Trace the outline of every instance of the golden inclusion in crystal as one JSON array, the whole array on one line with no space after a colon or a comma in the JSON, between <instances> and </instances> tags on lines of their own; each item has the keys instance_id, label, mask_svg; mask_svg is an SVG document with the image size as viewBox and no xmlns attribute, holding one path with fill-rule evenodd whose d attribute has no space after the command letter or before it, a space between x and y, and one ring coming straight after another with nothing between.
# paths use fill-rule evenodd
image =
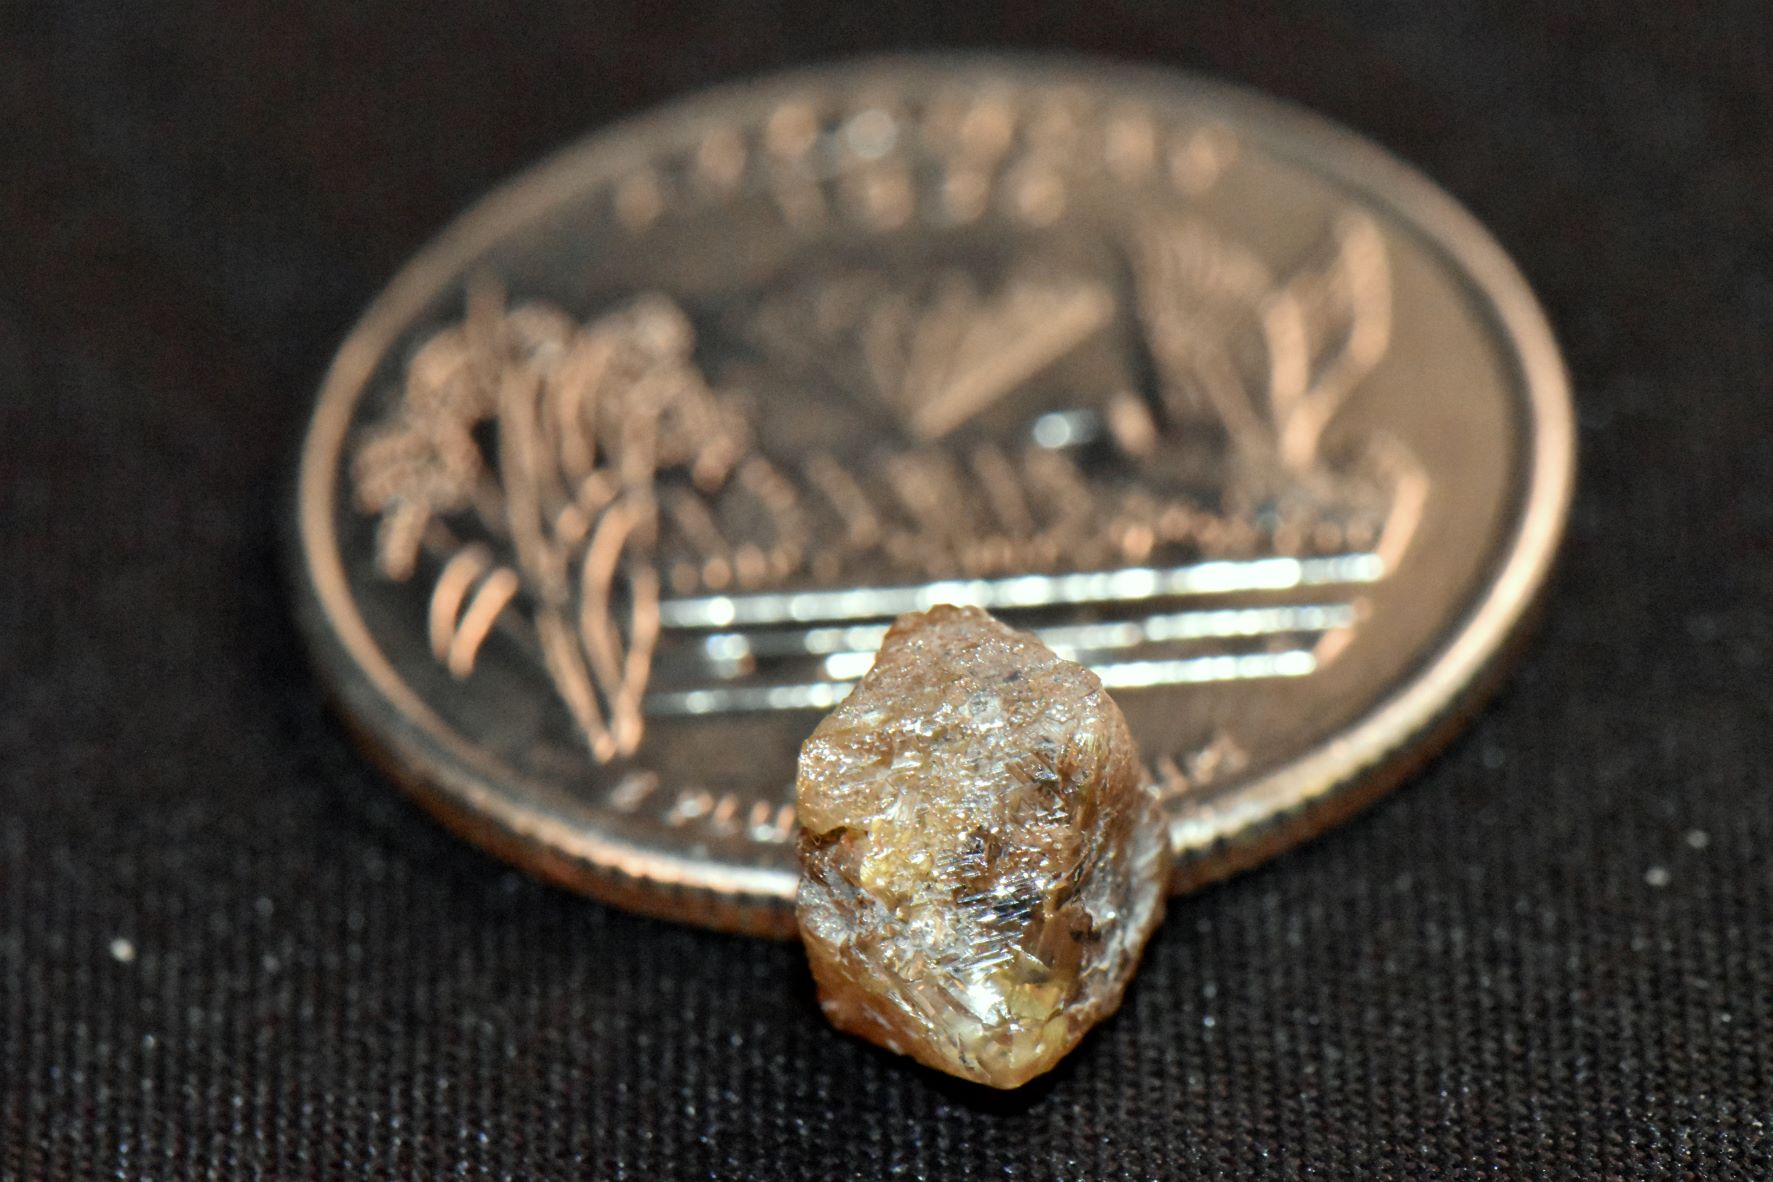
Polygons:
<instances>
[{"instance_id":1,"label":"golden inclusion in crystal","mask_svg":"<svg viewBox=\"0 0 1773 1182\"><path fill-rule=\"evenodd\" d=\"M874 666L847 699L822 721L801 750L797 783L802 868L796 912L823 1009L837 1027L950 1074L1000 1088L1016 1087L1052 1067L1093 1024L1117 1009L1144 944L1160 918L1169 853L1156 789L1146 775L1124 718L1095 675L976 608L939 607L900 618L885 638Z\"/></svg>"}]
</instances>

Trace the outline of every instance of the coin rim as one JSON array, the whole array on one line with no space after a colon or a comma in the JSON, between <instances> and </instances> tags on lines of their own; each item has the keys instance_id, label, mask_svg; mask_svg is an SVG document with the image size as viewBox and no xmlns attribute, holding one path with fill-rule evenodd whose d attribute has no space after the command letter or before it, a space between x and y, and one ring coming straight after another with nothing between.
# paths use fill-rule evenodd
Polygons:
<instances>
[{"instance_id":1,"label":"coin rim","mask_svg":"<svg viewBox=\"0 0 1773 1182\"><path fill-rule=\"evenodd\" d=\"M757 105L816 87L827 92L878 80L904 86L907 73L956 79L972 75L1027 83L1063 80L1197 105L1203 115L1221 118L1276 157L1300 165L1379 208L1447 262L1517 370L1526 475L1512 537L1498 541L1499 569L1477 592L1447 641L1350 725L1300 756L1173 821L1174 888L1187 889L1243 868L1309 837L1375 798L1440 748L1489 689L1548 577L1568 515L1574 485L1575 431L1567 376L1549 324L1521 273L1478 221L1435 184L1369 140L1287 102L1181 71L1049 55L926 54L862 59L716 87L617 122L558 151L473 204L399 270L352 329L327 370L300 457L295 518L297 609L324 677L361 745L416 799L468 839L551 880L636 911L727 930L790 935L794 876L785 870L718 863L640 845L549 814L501 793L497 782L508 773L451 729L402 678L377 644L353 601L334 527L338 461L361 391L411 320L482 251L596 182L649 158L656 135L725 122L733 104Z\"/></svg>"}]
</instances>

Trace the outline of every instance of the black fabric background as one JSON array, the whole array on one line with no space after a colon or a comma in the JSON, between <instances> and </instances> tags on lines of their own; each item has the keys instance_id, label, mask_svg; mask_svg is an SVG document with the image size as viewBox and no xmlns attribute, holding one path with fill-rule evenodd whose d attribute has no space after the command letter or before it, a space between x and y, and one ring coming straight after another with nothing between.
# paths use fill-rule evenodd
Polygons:
<instances>
[{"instance_id":1,"label":"black fabric background","mask_svg":"<svg viewBox=\"0 0 1773 1182\"><path fill-rule=\"evenodd\" d=\"M1768 768L1773 625L1773 18L1760 3L1373 3L1297 8L1270 0L735 5L723 8L631 1L394 5L158 2L150 4L0 4L0 1174L8 1179L493 1178L1765 1179L1773 1176L1773 802ZM1565 562L1544 626L1503 696L1439 762L1385 803L1306 849L1175 906L1124 1011L1046 1082L1010 1098L975 1093L829 1032L816 1013L799 950L634 919L530 881L442 833L365 765L324 710L287 612L275 543L290 466L317 377L354 316L408 254L488 185L590 127L701 85L797 61L915 45L1059 47L1199 68L1298 100L1371 135L1443 183L1492 227L1540 292L1566 346L1580 401L1583 474Z\"/></svg>"}]
</instances>

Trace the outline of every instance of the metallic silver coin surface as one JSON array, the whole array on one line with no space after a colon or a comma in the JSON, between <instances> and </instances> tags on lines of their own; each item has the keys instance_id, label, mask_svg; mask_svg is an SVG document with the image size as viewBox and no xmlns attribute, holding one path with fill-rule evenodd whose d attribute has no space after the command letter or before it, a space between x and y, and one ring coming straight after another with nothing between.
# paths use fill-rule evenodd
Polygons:
<instances>
[{"instance_id":1,"label":"metallic silver coin surface","mask_svg":"<svg viewBox=\"0 0 1773 1182\"><path fill-rule=\"evenodd\" d=\"M1379 792L1446 733L1492 670L1543 583L1566 516L1573 467L1571 407L1555 343L1522 280L1481 228L1426 181L1360 139L1270 100L1178 75L1126 68L988 59L897 59L802 73L698 97L594 136L497 192L458 221L396 277L343 346L325 381L302 457L298 504L300 606L322 669L356 731L418 798L475 841L546 875L639 910L736 930L791 930L794 759L803 737L864 671L893 616L942 602L980 605L1095 669L1116 696L1167 794L1178 889L1224 873L1306 836Z\"/></svg>"}]
</instances>

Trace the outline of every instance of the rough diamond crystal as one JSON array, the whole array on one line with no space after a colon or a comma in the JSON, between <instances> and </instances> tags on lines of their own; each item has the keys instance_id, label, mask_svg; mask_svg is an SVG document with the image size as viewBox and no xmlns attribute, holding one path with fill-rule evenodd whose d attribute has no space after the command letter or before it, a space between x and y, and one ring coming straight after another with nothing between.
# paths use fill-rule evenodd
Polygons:
<instances>
[{"instance_id":1,"label":"rough diamond crystal","mask_svg":"<svg viewBox=\"0 0 1773 1182\"><path fill-rule=\"evenodd\" d=\"M941 1070L994 1087L1016 1087L1053 1066L1094 1023L1116 1010L1147 938L1161 916L1168 852L1156 789L1148 780L1123 716L1095 675L976 608L939 607L898 619L866 678L817 728L801 750L797 786L802 874L797 915L824 1011L836 1026Z\"/></svg>"}]
</instances>

